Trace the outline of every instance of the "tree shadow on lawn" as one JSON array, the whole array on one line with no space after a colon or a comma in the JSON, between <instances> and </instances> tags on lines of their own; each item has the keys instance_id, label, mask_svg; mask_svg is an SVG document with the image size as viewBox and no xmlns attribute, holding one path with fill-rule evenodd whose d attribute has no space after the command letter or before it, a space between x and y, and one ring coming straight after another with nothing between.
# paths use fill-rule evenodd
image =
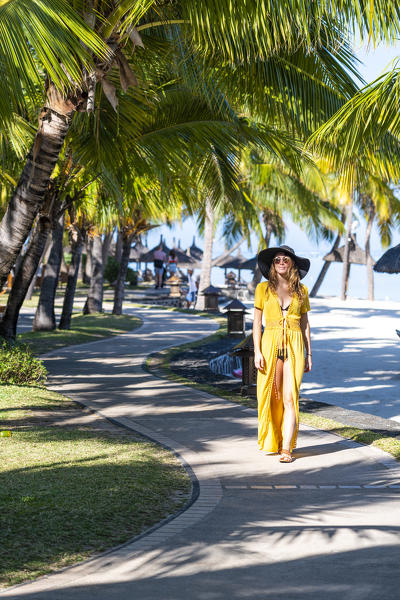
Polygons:
<instances>
[{"instance_id":1,"label":"tree shadow on lawn","mask_svg":"<svg viewBox=\"0 0 400 600\"><path fill-rule=\"evenodd\" d=\"M180 508L190 492L190 481L179 463L164 450L148 442L142 443L126 438L119 439L86 431L72 431L40 429L33 432L23 432L15 435L3 456L10 467L0 473L0 524L1 538L0 583L13 582L42 574L128 540ZM23 467L13 468L19 461Z\"/></svg>"}]
</instances>

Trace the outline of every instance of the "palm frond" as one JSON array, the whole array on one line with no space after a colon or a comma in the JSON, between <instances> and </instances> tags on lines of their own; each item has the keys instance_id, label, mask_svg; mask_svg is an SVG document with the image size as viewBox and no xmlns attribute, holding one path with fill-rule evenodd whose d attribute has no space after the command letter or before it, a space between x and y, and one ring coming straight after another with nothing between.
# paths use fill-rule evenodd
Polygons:
<instances>
[{"instance_id":1,"label":"palm frond","mask_svg":"<svg viewBox=\"0 0 400 600\"><path fill-rule=\"evenodd\" d=\"M379 170L381 176L398 181L400 150L400 102L399 98L400 84L400 70L397 66L390 73L383 75L373 82L362 89L309 138L308 145L329 158L336 169L344 173L350 173L355 164L367 171L369 164L374 163L375 170Z\"/></svg>"},{"instance_id":2,"label":"palm frond","mask_svg":"<svg viewBox=\"0 0 400 600\"><path fill-rule=\"evenodd\" d=\"M4 103L0 103L0 119L10 118L12 110L17 110L25 104L25 95L36 98L38 93L37 85L42 88L45 71L57 87L70 89L74 87L74 83L81 80L83 69L89 68L92 63L92 54L104 59L108 52L107 47L97 34L88 26L78 12L65 0L9 0L0 4L0 69L4 90L10 101L8 112Z\"/></svg>"}]
</instances>

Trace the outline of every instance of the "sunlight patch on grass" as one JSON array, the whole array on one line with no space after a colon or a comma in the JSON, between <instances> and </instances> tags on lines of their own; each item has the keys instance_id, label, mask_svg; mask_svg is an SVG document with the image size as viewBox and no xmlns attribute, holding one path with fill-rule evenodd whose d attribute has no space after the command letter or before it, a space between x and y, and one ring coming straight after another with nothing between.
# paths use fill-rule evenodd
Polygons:
<instances>
[{"instance_id":1,"label":"sunlight patch on grass","mask_svg":"<svg viewBox=\"0 0 400 600\"><path fill-rule=\"evenodd\" d=\"M312 414L300 411L300 421L307 425L333 433L362 444L371 445L391 454L398 460L400 460L400 439L369 430L357 428L352 426L348 426L330 419Z\"/></svg>"},{"instance_id":2,"label":"sunlight patch on grass","mask_svg":"<svg viewBox=\"0 0 400 600\"><path fill-rule=\"evenodd\" d=\"M24 386L0 384L0 429L1 427L1 420L22 420L29 415L33 408L36 410L59 410L61 405L65 408L66 404L76 406L75 403L68 402L64 397L43 387L23 385Z\"/></svg>"}]
</instances>

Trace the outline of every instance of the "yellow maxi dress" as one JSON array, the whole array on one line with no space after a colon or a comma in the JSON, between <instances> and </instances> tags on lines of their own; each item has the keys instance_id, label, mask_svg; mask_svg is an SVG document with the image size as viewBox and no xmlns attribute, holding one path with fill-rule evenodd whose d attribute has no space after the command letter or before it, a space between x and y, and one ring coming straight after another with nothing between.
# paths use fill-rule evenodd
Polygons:
<instances>
[{"instance_id":1,"label":"yellow maxi dress","mask_svg":"<svg viewBox=\"0 0 400 600\"><path fill-rule=\"evenodd\" d=\"M258 371L257 382L258 416L258 443L259 449L268 452L277 452L282 443L283 407L282 400L276 403L271 401L277 358L278 349L282 347L282 341L287 350L292 376L292 393L296 414L296 429L293 437L291 450L296 447L299 423L299 392L304 370L305 360L303 336L300 327L300 320L301 314L308 312L310 308L307 288L303 284L304 298L302 304L297 295L293 296L289 309L284 317L281 310L279 299L276 293L270 289L267 281L258 284L255 293L255 307L263 311L264 323L264 330L261 342L261 351L264 358L264 370Z\"/></svg>"}]
</instances>

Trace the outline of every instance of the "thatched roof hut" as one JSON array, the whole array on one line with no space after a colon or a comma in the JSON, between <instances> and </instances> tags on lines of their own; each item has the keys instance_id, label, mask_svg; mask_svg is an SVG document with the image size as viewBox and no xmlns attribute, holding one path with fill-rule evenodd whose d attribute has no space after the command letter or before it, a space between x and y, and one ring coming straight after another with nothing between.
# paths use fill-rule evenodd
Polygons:
<instances>
[{"instance_id":1,"label":"thatched roof hut","mask_svg":"<svg viewBox=\"0 0 400 600\"><path fill-rule=\"evenodd\" d=\"M195 265L197 265L197 260L193 257L189 255L189 254L178 247L173 247L172 249L175 253L177 261L178 267L186 266L187 267L191 267L195 268Z\"/></svg>"},{"instance_id":2,"label":"thatched roof hut","mask_svg":"<svg viewBox=\"0 0 400 600\"><path fill-rule=\"evenodd\" d=\"M400 273L400 243L398 245L386 251L380 258L376 263L374 267L374 271L378 272L391 273Z\"/></svg>"},{"instance_id":3,"label":"thatched roof hut","mask_svg":"<svg viewBox=\"0 0 400 600\"><path fill-rule=\"evenodd\" d=\"M240 268L254 271L257 265L257 256L247 260L242 264Z\"/></svg>"},{"instance_id":4,"label":"thatched roof hut","mask_svg":"<svg viewBox=\"0 0 400 600\"><path fill-rule=\"evenodd\" d=\"M358 245L355 236L352 236L350 242L350 249L349 260L350 264L356 264L367 265L367 259L365 251ZM345 250L345 246L341 246L341 247L328 253L328 254L323 257L323 260L330 262L343 262L344 254ZM372 258L372 264L375 264L375 262Z\"/></svg>"},{"instance_id":5,"label":"thatched roof hut","mask_svg":"<svg viewBox=\"0 0 400 600\"><path fill-rule=\"evenodd\" d=\"M186 253L197 261L201 261L203 256L203 250L202 250L195 245L195 235L193 238L192 244L186 251Z\"/></svg>"},{"instance_id":6,"label":"thatched roof hut","mask_svg":"<svg viewBox=\"0 0 400 600\"><path fill-rule=\"evenodd\" d=\"M228 262L224 262L224 268L236 269L240 270L243 268L242 266L247 260L239 251L238 254L232 258ZM219 263L217 266L221 266Z\"/></svg>"},{"instance_id":7,"label":"thatched roof hut","mask_svg":"<svg viewBox=\"0 0 400 600\"><path fill-rule=\"evenodd\" d=\"M162 249L163 250L168 257L168 255L170 250L165 243L162 236L160 236L160 242L146 253L145 254L141 256L141 261L144 262L152 262L153 260L153 255L155 251L159 248L161 243Z\"/></svg>"},{"instance_id":8,"label":"thatched roof hut","mask_svg":"<svg viewBox=\"0 0 400 600\"><path fill-rule=\"evenodd\" d=\"M130 262L142 262L142 256L148 253L150 249L139 241L137 242L136 242L135 246L131 248L130 252L130 256L129 258Z\"/></svg>"},{"instance_id":9,"label":"thatched roof hut","mask_svg":"<svg viewBox=\"0 0 400 600\"><path fill-rule=\"evenodd\" d=\"M214 266L220 267L225 269L228 268L229 264L233 262L235 258L233 255L229 254L225 256L223 255L215 259Z\"/></svg>"}]
</instances>

